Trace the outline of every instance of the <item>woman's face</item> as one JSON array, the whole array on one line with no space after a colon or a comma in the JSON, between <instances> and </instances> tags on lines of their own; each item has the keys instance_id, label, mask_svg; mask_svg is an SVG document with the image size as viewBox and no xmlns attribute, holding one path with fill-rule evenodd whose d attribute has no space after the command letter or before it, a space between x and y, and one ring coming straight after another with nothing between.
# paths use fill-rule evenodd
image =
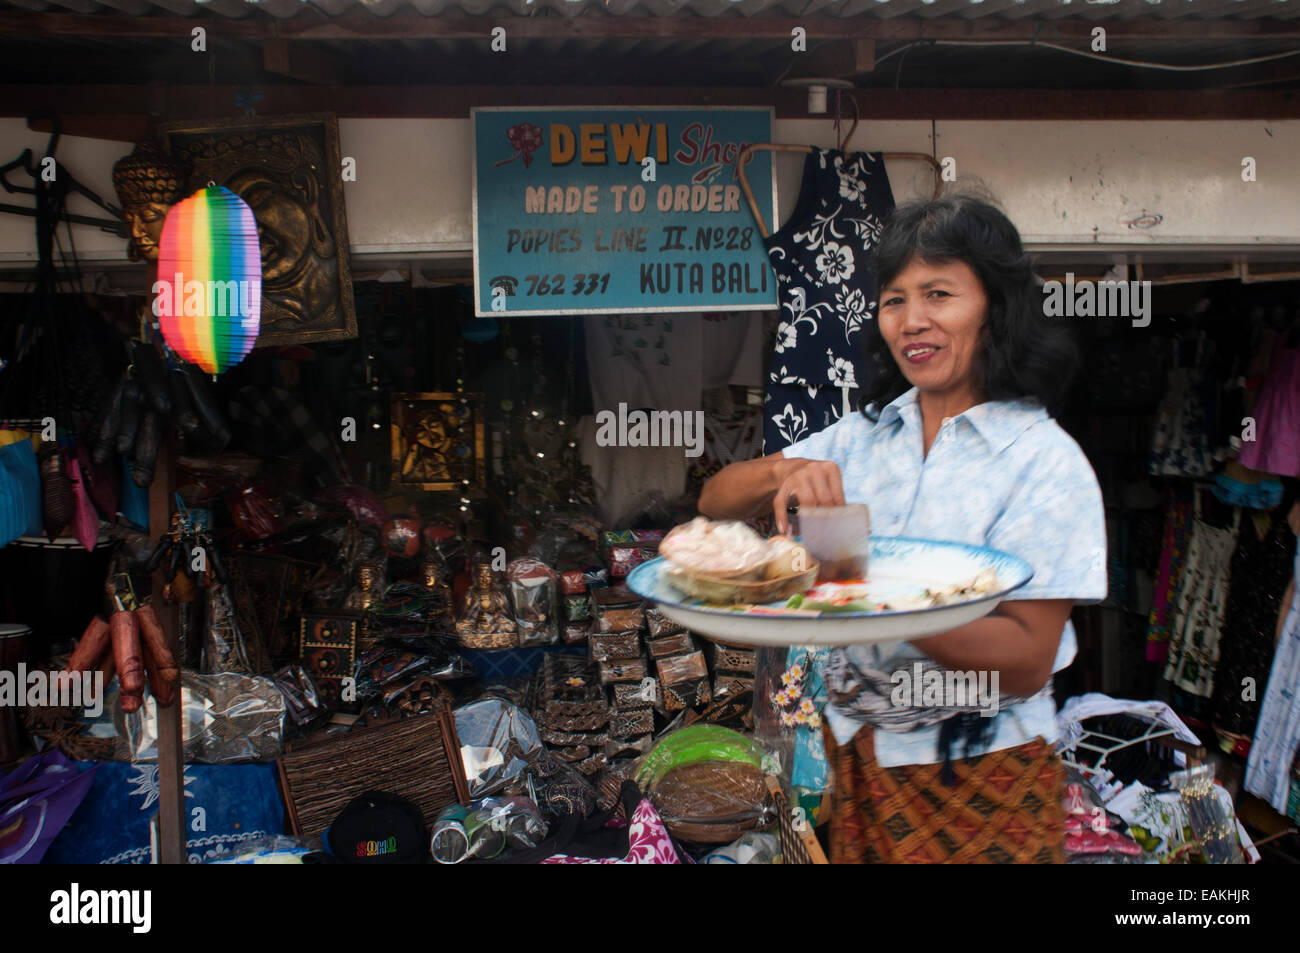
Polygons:
<instances>
[{"instance_id":1,"label":"woman's face","mask_svg":"<svg viewBox=\"0 0 1300 953\"><path fill-rule=\"evenodd\" d=\"M881 334L906 379L922 391L938 393L974 391L980 332L987 312L987 296L974 270L964 262L933 263L914 257L880 293L879 318Z\"/></svg>"}]
</instances>

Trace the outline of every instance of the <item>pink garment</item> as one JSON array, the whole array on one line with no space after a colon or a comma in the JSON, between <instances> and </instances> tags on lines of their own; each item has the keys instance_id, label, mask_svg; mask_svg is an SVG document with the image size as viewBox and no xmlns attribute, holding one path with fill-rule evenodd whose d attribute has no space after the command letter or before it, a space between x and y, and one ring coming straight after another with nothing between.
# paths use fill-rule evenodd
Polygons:
<instances>
[{"instance_id":1,"label":"pink garment","mask_svg":"<svg viewBox=\"0 0 1300 953\"><path fill-rule=\"evenodd\" d=\"M559 854L546 859L540 862L546 864L678 864L683 862L677 853L662 820L648 798L643 797L634 811L628 830L629 848L628 854L622 858L588 858Z\"/></svg>"},{"instance_id":2,"label":"pink garment","mask_svg":"<svg viewBox=\"0 0 1300 953\"><path fill-rule=\"evenodd\" d=\"M1276 352L1268 374L1261 388L1253 415L1256 422L1256 440L1244 442L1239 458L1241 464L1252 469L1282 476L1300 476L1300 349L1281 349Z\"/></svg>"}]
</instances>

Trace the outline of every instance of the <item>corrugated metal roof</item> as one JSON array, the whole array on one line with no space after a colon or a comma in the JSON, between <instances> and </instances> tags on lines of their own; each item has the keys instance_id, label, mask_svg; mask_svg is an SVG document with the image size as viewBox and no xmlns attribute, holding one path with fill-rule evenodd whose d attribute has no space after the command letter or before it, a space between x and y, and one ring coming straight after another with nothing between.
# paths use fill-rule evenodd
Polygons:
<instances>
[{"instance_id":1,"label":"corrugated metal roof","mask_svg":"<svg viewBox=\"0 0 1300 953\"><path fill-rule=\"evenodd\" d=\"M2 0L0 8L87 13L114 12L135 15L186 16L209 14L238 18L262 15L284 19L312 10L333 17L360 12L380 17L411 11L427 16L527 16L548 13L566 16L597 15L624 16L857 17L892 18L897 17L987 19L1250 19L1259 18L1294 19L1300 16L1300 4L1291 0L511 0L502 3L495 0Z\"/></svg>"},{"instance_id":2,"label":"corrugated metal roof","mask_svg":"<svg viewBox=\"0 0 1300 953\"><path fill-rule=\"evenodd\" d=\"M513 55L505 59L460 39L312 41L311 48L329 58L338 85L463 85L532 83L546 85L727 85L773 87L793 63L787 40L572 38L555 37L512 40ZM1240 69L1193 73L1141 70L1029 46L915 46L902 55L888 55L905 44L880 44L875 71L857 77L858 88L1023 88L1026 84L1059 88L1180 88L1208 82L1228 85L1248 74ZM263 85L295 81L266 73L257 45L210 36L215 63L178 48L175 40L158 38L0 37L0 83L138 83L207 84L211 65L216 83ZM1113 58L1205 65L1294 50L1296 42L1278 39L1248 43L1213 40L1184 41L1155 48L1143 40L1114 40L1108 46ZM1281 66L1300 67L1300 56L1276 61Z\"/></svg>"},{"instance_id":3,"label":"corrugated metal roof","mask_svg":"<svg viewBox=\"0 0 1300 953\"><path fill-rule=\"evenodd\" d=\"M503 0L0 0L0 10L151 18L225 17L243 21L229 36L214 28L207 42L215 57L194 57L170 35L173 23L158 23L138 36L92 35L93 15L67 33L0 35L0 82L17 85L126 83L293 85L310 80L295 72L285 76L266 69L261 42L278 22L295 50L309 48L331 85L538 85L673 86L708 85L774 87L794 65L788 36L770 26L765 36L746 35L744 23L766 19L878 21L887 32L875 44L876 69L855 75L858 88L981 88L1164 89L1237 84L1300 86L1300 56L1250 68L1191 72L1138 69L1114 61L1131 60L1188 66L1242 60L1295 50L1296 38L1272 36L1249 25L1196 36L1209 21L1298 20L1300 0ZM1059 40L1055 25L1079 20L1065 46L1087 50L1087 22L1112 20L1181 21L1169 35L1110 37L1105 62L1025 43L1034 28L1040 41ZM418 16L453 19L491 15L543 21L536 35L517 30L510 40L510 58L493 55L478 36L406 32ZM952 31L966 21L980 21L982 35L1005 35L1002 24L1018 24L1020 44L989 47L915 44L917 20ZM697 36L678 26L675 37L621 28L643 18L715 21ZM352 22L401 15L375 38L353 25L333 29L331 19L344 16ZM836 44L825 38L839 23L808 41L811 53ZM319 27L327 32L301 40L297 30ZM584 17L584 29L567 32L570 17ZM608 36L590 25L597 20L615 27ZM296 19L293 31L282 26L286 18ZM720 29L719 18L737 23ZM1138 24L1129 33L1150 32Z\"/></svg>"}]
</instances>

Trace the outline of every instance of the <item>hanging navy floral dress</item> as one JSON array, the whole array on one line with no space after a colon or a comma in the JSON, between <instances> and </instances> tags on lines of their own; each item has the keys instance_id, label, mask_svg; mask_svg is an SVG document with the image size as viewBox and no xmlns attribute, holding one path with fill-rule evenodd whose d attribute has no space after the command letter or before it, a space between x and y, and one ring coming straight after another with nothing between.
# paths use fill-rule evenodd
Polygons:
<instances>
[{"instance_id":1,"label":"hanging navy floral dress","mask_svg":"<svg viewBox=\"0 0 1300 953\"><path fill-rule=\"evenodd\" d=\"M767 381L765 399L764 453L771 454L821 430L842 416L854 389L865 386L861 331L876 307L876 289L867 269L869 255L895 203L880 153L845 153L837 150L815 149L807 156L797 205L787 224L764 241L778 284L781 318Z\"/></svg>"}]
</instances>

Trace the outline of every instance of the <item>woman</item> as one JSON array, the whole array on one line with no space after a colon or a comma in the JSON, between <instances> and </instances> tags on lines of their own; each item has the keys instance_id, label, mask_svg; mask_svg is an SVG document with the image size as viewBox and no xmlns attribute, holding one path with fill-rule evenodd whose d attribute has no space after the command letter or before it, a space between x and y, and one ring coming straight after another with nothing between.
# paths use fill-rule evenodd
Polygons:
<instances>
[{"instance_id":1,"label":"woman","mask_svg":"<svg viewBox=\"0 0 1300 953\"><path fill-rule=\"evenodd\" d=\"M699 510L714 518L751 518L771 507L784 532L790 506L870 505L873 533L980 544L1018 555L1032 565L1034 578L986 617L941 634L900 642L851 647L833 652L824 672L830 700L825 713L827 755L833 777L831 833L833 862L1062 862L1064 830L1060 766L1049 743L1056 737L1051 675L1071 662L1077 646L1068 618L1074 603L1102 600L1106 594L1104 508L1095 475L1078 445L1048 416L1068 387L1076 354L1068 330L1043 315L1042 298L1015 227L1000 211L974 198L957 196L901 207L890 218L872 255L880 302L866 339L872 383L862 398L862 410L772 456L731 465L714 476L702 489ZM913 674L916 663L930 669L983 672L1001 694L994 717L981 717L975 707L947 697L940 706L896 702L894 672Z\"/></svg>"}]
</instances>

